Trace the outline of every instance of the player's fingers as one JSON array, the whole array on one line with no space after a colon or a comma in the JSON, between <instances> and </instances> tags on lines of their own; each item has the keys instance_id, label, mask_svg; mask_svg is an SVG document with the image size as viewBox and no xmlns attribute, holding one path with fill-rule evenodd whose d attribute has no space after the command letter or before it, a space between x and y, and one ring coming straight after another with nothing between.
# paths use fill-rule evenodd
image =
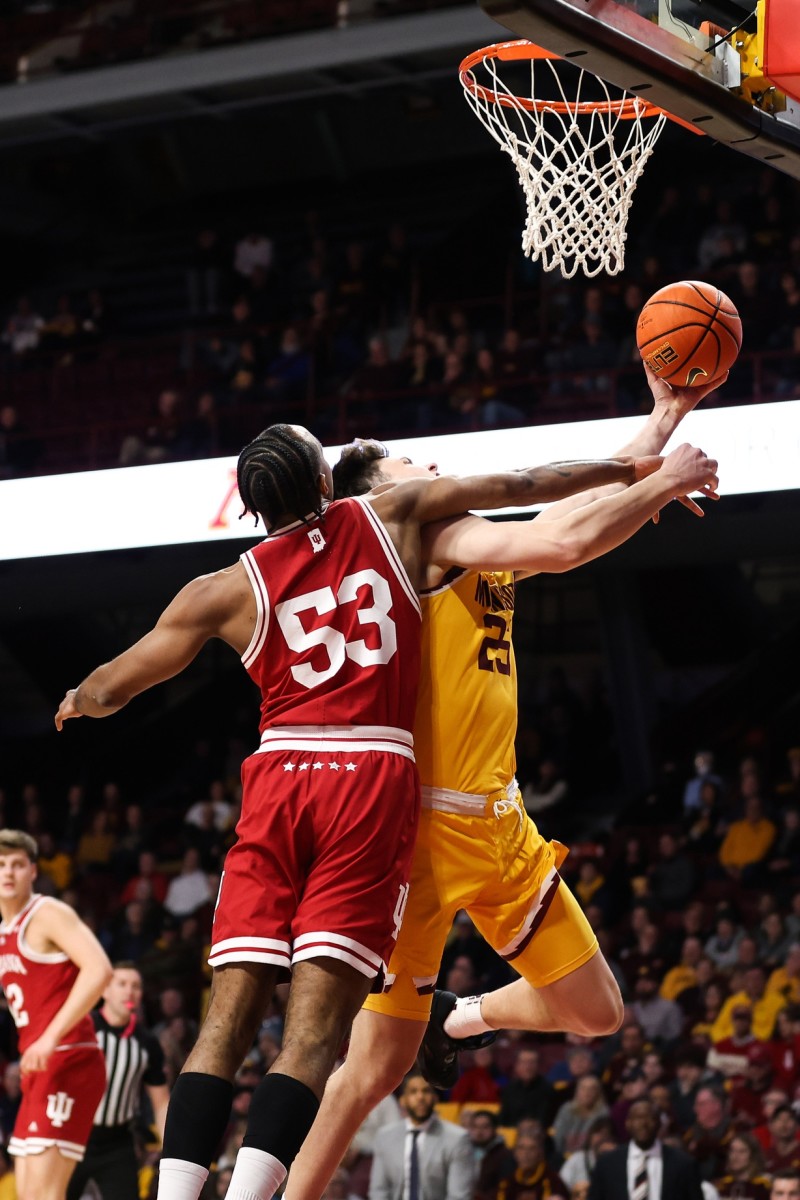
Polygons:
<instances>
[{"instance_id":1,"label":"player's fingers","mask_svg":"<svg viewBox=\"0 0 800 1200\"><path fill-rule=\"evenodd\" d=\"M680 501L679 502L695 515L702 517L704 516L703 510L688 496L680 496L676 498Z\"/></svg>"},{"instance_id":2,"label":"player's fingers","mask_svg":"<svg viewBox=\"0 0 800 1200\"><path fill-rule=\"evenodd\" d=\"M660 520L660 510L653 514L652 519L652 523L655 525L659 524Z\"/></svg>"}]
</instances>

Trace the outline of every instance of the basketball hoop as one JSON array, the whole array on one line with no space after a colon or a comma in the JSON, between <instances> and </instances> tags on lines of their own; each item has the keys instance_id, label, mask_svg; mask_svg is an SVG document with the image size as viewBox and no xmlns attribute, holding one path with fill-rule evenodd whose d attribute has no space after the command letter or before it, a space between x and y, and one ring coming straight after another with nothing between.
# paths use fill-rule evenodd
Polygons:
<instances>
[{"instance_id":1,"label":"basketball hoop","mask_svg":"<svg viewBox=\"0 0 800 1200\"><path fill-rule=\"evenodd\" d=\"M567 60L528 41L514 41L488 46L465 57L458 70L465 95L473 110L514 164L525 195L527 218L522 238L523 252L547 271L560 267L563 277L573 277L579 268L590 278L605 270L611 276L623 270L627 220L634 189L666 121L666 114L660 108L619 88L614 98L609 85L572 62L579 75L568 95L556 64ZM530 97L517 95L500 79L499 66L511 62L530 63ZM600 89L601 99L585 99L585 92ZM476 77L476 69L483 66L486 84ZM542 99L545 88L556 95L555 99Z\"/></svg>"}]
</instances>

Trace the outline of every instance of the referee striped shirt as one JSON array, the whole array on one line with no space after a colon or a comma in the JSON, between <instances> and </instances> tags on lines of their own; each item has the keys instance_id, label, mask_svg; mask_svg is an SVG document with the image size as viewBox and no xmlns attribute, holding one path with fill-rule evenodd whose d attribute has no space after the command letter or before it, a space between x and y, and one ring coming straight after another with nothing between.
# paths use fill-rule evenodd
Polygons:
<instances>
[{"instance_id":1,"label":"referee striped shirt","mask_svg":"<svg viewBox=\"0 0 800 1200\"><path fill-rule=\"evenodd\" d=\"M112 1026L102 1016L98 1009L92 1012L98 1043L104 1055L107 1079L106 1089L94 1117L94 1126L111 1129L130 1126L140 1111L141 1085L160 1086L167 1082L164 1070L164 1059L160 1044L154 1035L141 1028L135 1019L123 1026Z\"/></svg>"}]
</instances>

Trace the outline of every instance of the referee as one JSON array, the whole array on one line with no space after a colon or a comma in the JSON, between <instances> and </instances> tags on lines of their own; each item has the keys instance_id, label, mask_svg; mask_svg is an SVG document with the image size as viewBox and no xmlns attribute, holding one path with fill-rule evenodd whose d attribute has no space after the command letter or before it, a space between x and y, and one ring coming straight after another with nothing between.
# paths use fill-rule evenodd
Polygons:
<instances>
[{"instance_id":1,"label":"referee","mask_svg":"<svg viewBox=\"0 0 800 1200\"><path fill-rule=\"evenodd\" d=\"M145 1087L151 1104L158 1133L162 1140L169 1096L161 1047L155 1036L140 1027L137 1015L143 992L141 975L133 962L120 962L114 965L112 978L103 995L101 1008L92 1012L97 1039L106 1060L107 1085L96 1113L84 1160L77 1165L69 1184L67 1200L80 1200L89 1179L96 1183L104 1200L139 1200L138 1164L134 1135L134 1122L139 1113L141 1086Z\"/></svg>"}]
</instances>

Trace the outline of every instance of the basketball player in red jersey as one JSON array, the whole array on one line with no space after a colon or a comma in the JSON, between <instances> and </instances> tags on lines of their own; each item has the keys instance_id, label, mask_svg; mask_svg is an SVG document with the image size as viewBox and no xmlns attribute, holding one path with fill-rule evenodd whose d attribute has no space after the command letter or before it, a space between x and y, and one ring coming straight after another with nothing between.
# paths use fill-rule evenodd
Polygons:
<instances>
[{"instance_id":1,"label":"basketball player in red jersey","mask_svg":"<svg viewBox=\"0 0 800 1200\"><path fill-rule=\"evenodd\" d=\"M196 1044L170 1097L159 1182L159 1200L197 1200L229 1116L233 1076L250 1048L277 979L291 968L292 978L282 1052L251 1098L247 1131L228 1192L229 1200L269 1200L279 1188L310 1127L342 1040L372 984L381 978L402 919L420 800L411 736L419 667L421 524L470 509L535 503L613 480L631 482L661 465L659 459L556 466L468 479L426 477L390 485L368 501L353 498L329 505L333 481L319 442L301 427L280 425L265 430L240 454L236 478L246 511L262 516L269 536L232 567L190 582L169 605L151 632L115 660L96 669L61 701L55 724L83 715L102 717L117 711L139 692L179 673L213 636L230 644L261 691L261 746L243 765L243 803L237 842L226 858L209 954L214 971L209 1010Z\"/></svg>"},{"instance_id":2,"label":"basketball player in red jersey","mask_svg":"<svg viewBox=\"0 0 800 1200\"><path fill-rule=\"evenodd\" d=\"M21 831L0 829L0 979L8 1007L17 1028L22 1078L22 1101L8 1149L14 1157L18 1200L64 1200L69 1179L84 1153L97 1106L105 1087L105 1066L89 1014L111 977L111 965L98 940L72 909L56 899L35 894L37 846L33 838Z\"/></svg>"}]
</instances>

